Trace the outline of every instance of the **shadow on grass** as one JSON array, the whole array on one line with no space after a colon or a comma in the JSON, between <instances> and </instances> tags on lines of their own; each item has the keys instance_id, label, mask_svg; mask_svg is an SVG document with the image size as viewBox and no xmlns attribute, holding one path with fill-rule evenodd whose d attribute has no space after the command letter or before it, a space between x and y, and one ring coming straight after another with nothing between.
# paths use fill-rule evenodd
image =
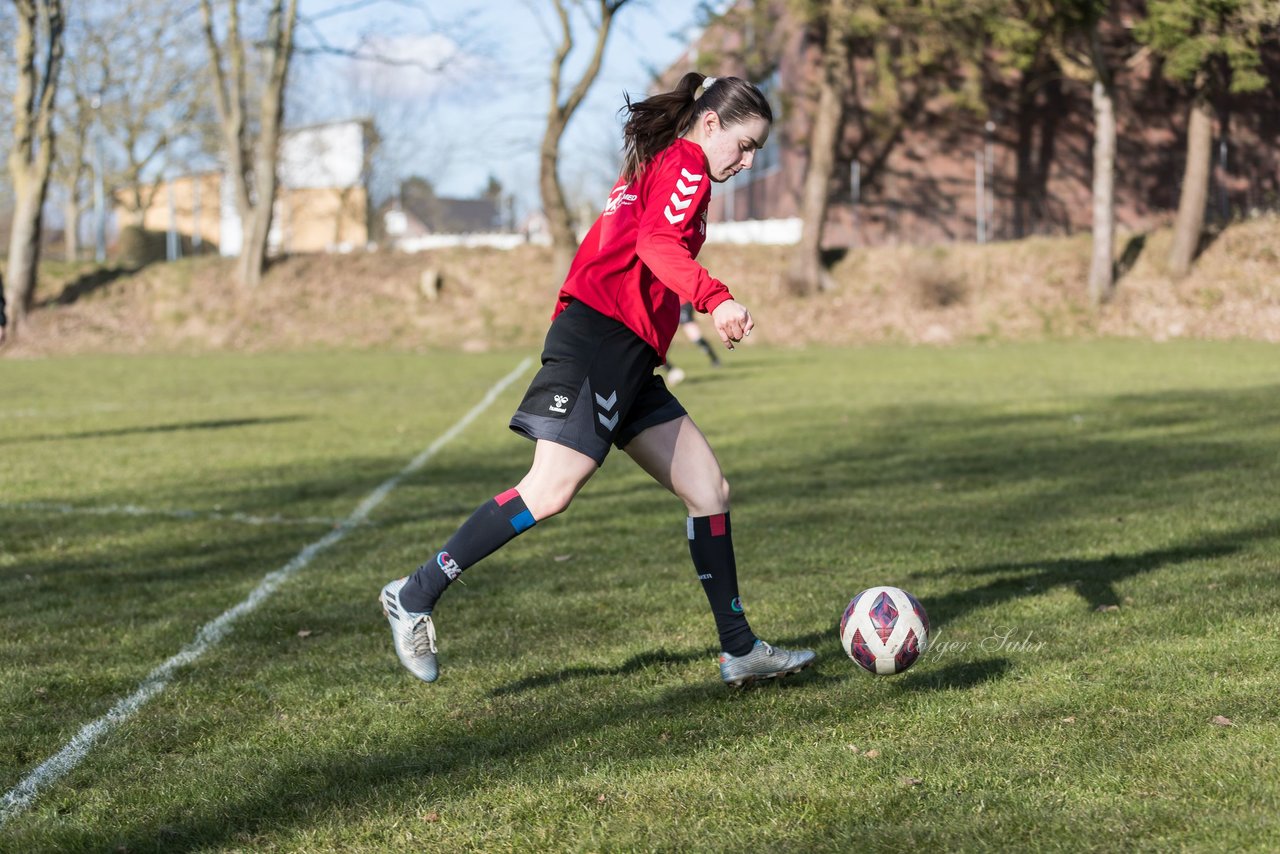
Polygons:
<instances>
[{"instance_id":1,"label":"shadow on grass","mask_svg":"<svg viewBox=\"0 0 1280 854\"><path fill-rule=\"evenodd\" d=\"M858 538L889 493L897 496L887 508L898 526L880 549L907 552L920 537L981 535L988 541L1069 521L1079 526L1079 549L1089 547L1088 532L1108 516L1133 507L1192 515L1200 505L1202 484L1256 489L1255 506L1265 510L1265 484L1277 467L1277 386L1255 389L1115 397L1084 402L1071 412L995 413L979 405L893 407L871 412L857 430L842 430L821 411L788 433L785 454L736 458L725 465L740 492L768 502L771 526L802 526L820 536ZM715 717L702 742L751 738L759 722L750 715L720 715L727 691L713 679L632 701L605 694L557 704L553 712L525 697L527 692L709 659L715 650L703 647L678 651L661 649L634 656L613 666L569 667L534 674L496 688L461 719L438 717L378 744L375 753L326 752L270 757L257 777L197 804L160 804L115 839L111 832L65 831L66 848L99 849L118 842L130 850L184 851L229 845L252 848L254 834L277 831L282 826L312 827L319 814L397 809L399 804L460 797L469 788L502 786L509 779L527 781L518 768L537 761L548 776L581 774L581 754L562 755L566 734L610 745L612 734L647 718ZM1280 535L1275 520L1227 532L1104 557L1073 557L1070 529L1059 529L1054 537L1058 554L1027 540L1014 559L939 569L929 574L951 579L951 592L925 602L937 625L977 608L1043 594L1047 588L1074 587L1089 608L1118 603L1117 583L1153 571L1221 560ZM422 515L437 515L442 501L461 518L507 480L509 468L465 458L454 466L436 465L414 479L437 484ZM274 500L317 487L358 500L370 478L381 479L396 470L380 461L342 460L329 472L282 473ZM1004 678L1013 665L1005 658L910 670L898 683L904 691L962 690ZM634 489L609 487L593 494L594 507L567 517L583 537L595 531L601 520L636 507ZM679 756L680 747L621 735L630 761ZM791 682L796 688L864 678L850 668L840 677L833 666ZM777 639L783 646L833 645L828 631ZM531 573L506 579L512 597L537 576ZM258 490L245 487L241 500L256 506ZM814 715L850 714L849 710L815 707ZM185 543L172 546L175 555L201 546ZM512 446L513 459L527 460L527 453ZM1162 530L1148 523L1147 538ZM233 507L234 494L219 499Z\"/></svg>"},{"instance_id":2,"label":"shadow on grass","mask_svg":"<svg viewBox=\"0 0 1280 854\"><path fill-rule=\"evenodd\" d=\"M615 667L583 666L566 668L558 671L539 674L527 677L497 688L490 693L494 697L501 697L561 684L572 680L605 676L620 676L634 673L656 666L681 665L699 661L711 661L718 651L709 646L698 650L677 653L660 648L636 655Z\"/></svg>"},{"instance_id":3,"label":"shadow on grass","mask_svg":"<svg viewBox=\"0 0 1280 854\"><path fill-rule=\"evenodd\" d=\"M69 305L109 285L121 277L133 275L143 268L117 267L102 267L83 274L65 284L58 296L43 300L38 303L42 308L52 305Z\"/></svg>"},{"instance_id":4,"label":"shadow on grass","mask_svg":"<svg viewBox=\"0 0 1280 854\"><path fill-rule=\"evenodd\" d=\"M958 662L941 667L934 665L916 667L897 677L901 688L906 691L915 692L946 690L965 690L1003 678L1012 667L1011 659L1001 657L974 661Z\"/></svg>"},{"instance_id":5,"label":"shadow on grass","mask_svg":"<svg viewBox=\"0 0 1280 854\"><path fill-rule=\"evenodd\" d=\"M62 434L46 434L30 436L16 436L0 440L0 444L19 444L28 442L109 438L132 435L231 429L241 427L288 423L306 420L303 416L286 416L228 419L219 419L171 424L140 426L99 430Z\"/></svg>"},{"instance_id":6,"label":"shadow on grass","mask_svg":"<svg viewBox=\"0 0 1280 854\"><path fill-rule=\"evenodd\" d=\"M1118 280L1127 275L1137 263L1145 247L1148 235L1144 232L1136 234L1129 238L1125 245L1121 254L1113 266L1113 276Z\"/></svg>"},{"instance_id":7,"label":"shadow on grass","mask_svg":"<svg viewBox=\"0 0 1280 854\"><path fill-rule=\"evenodd\" d=\"M156 826L138 829L133 836L111 841L130 851L193 851L230 844L253 848L253 835L292 825L303 825L319 813L356 809L376 813L409 803L458 797L470 789L501 786L504 777L526 762L537 761L542 754L554 766L556 751L570 741L603 734L639 720L671 719L725 703L725 688L710 684L677 688L632 704L585 702L563 715L541 715L514 707L474 722L452 721L428 731L408 729L375 753L286 757L246 788L214 804L206 803L179 809L162 818ZM714 735L717 740L758 735L736 721ZM677 747L655 739L636 755L676 755ZM88 833L74 842L65 839L63 844L83 845L85 850L96 850L105 840L99 834ZM447 831L434 841L449 848Z\"/></svg>"},{"instance_id":8,"label":"shadow on grass","mask_svg":"<svg viewBox=\"0 0 1280 854\"><path fill-rule=\"evenodd\" d=\"M497 688L489 694L493 697L502 697L562 684L575 679L624 676L657 666L686 664L702 661L712 661L719 651L714 648L705 648L676 653L661 648L634 656L615 667L573 667L527 677ZM952 665L945 668L929 668L927 677L921 680L919 671L911 671L899 680L912 690L937 689L964 689L999 678L1010 668L1008 659L992 659L983 661ZM778 685L799 685L809 681L822 683L864 678L850 662L846 662L842 650L833 654L828 650L821 650L815 667L779 681ZM831 631L815 631L779 639L779 645L789 648L810 648L826 644L832 637ZM823 668L824 663L830 669L845 668L841 676L827 675ZM769 689L772 685L765 683L746 690Z\"/></svg>"},{"instance_id":9,"label":"shadow on grass","mask_svg":"<svg viewBox=\"0 0 1280 854\"><path fill-rule=\"evenodd\" d=\"M602 697L584 697L581 702L557 705L557 714L538 713L536 705L506 701L492 707L478 705L466 715L432 719L432 724L402 729L392 741L380 740L377 752L278 756L256 769L254 780L238 791L195 804L177 806L149 826L111 838L89 832L60 842L90 849L103 845L128 850L194 851L225 845L252 846L258 833L273 833L286 826L306 826L318 815L351 810L371 814L401 809L408 803L424 804L462 797L468 789L500 787L530 762L580 771L581 754L571 748L580 742L605 743L624 737L629 761L665 759L681 763L690 751L759 738L761 721L772 718L769 696L805 683L794 680L734 692L713 681L673 688L633 702L618 702ZM894 680L903 691L964 690L999 678L1012 667L1006 658L960 663L907 674ZM811 672L810 683L862 682L873 677L857 674L850 663L842 677ZM813 717L840 720L861 704L856 700L845 706L815 705ZM634 658L605 674L647 666ZM895 704L893 693L867 703ZM660 663L674 658L662 651L651 660ZM596 794L583 792L583 805L590 805ZM655 733L636 731L648 721ZM674 660L685 660L699 653L675 655ZM429 845L426 825L419 842ZM750 704L758 696L764 705Z\"/></svg>"},{"instance_id":10,"label":"shadow on grass","mask_svg":"<svg viewBox=\"0 0 1280 854\"><path fill-rule=\"evenodd\" d=\"M931 598L925 603L932 623L936 627L963 616L967 612L1023 598L1040 596L1055 588L1075 589L1090 611L1121 606L1122 598L1115 587L1118 583L1154 571L1225 558L1242 552L1252 543L1280 538L1280 523L1273 522L1219 535L1184 545L1124 555L1111 554L1100 558L1061 558L997 563L968 567L945 568L937 571L943 575L983 576L994 575L1004 576L986 584Z\"/></svg>"},{"instance_id":11,"label":"shadow on grass","mask_svg":"<svg viewBox=\"0 0 1280 854\"><path fill-rule=\"evenodd\" d=\"M952 618L967 610L999 603L1018 596L1041 595L1047 590L1058 587L1073 587L1091 610L1121 605L1121 597L1114 587L1117 583L1145 573L1189 563L1219 559L1239 553L1251 542L1276 538L1276 525L1265 525L1183 546L1153 550L1130 555L1113 555L1091 559L1060 558L1043 561L1011 562L948 570L971 576L988 575L1007 575L981 587L931 600L929 610L940 618Z\"/></svg>"},{"instance_id":12,"label":"shadow on grass","mask_svg":"<svg viewBox=\"0 0 1280 854\"><path fill-rule=\"evenodd\" d=\"M615 667L584 666L566 668L558 671L530 676L497 688L491 692L491 696L500 697L560 684L577 679L628 675L656 666L689 664L698 661L713 661L720 651L709 646L700 649L676 653L661 648L636 655ZM828 632L812 632L779 640L778 645L788 648L807 648L828 638ZM796 679L802 680L808 677L809 672L796 673Z\"/></svg>"},{"instance_id":13,"label":"shadow on grass","mask_svg":"<svg viewBox=\"0 0 1280 854\"><path fill-rule=\"evenodd\" d=\"M0 619L37 609L63 607L40 598L67 584L74 584L86 607L99 596L126 597L134 590L153 598L189 584L219 585L237 578L247 582L279 568L333 528L329 520L346 519L369 494L405 466L405 457L387 456L314 461L306 465L257 469L251 490L239 482L194 478L180 470L171 482L153 484L149 493L100 491L37 496L43 501L93 509L117 507L122 513L47 513L16 508L0 510L0 554L9 554L13 560L0 568ZM397 491L427 494L426 506L412 499L383 505L370 521L384 534L360 533L347 538L354 544L358 536L377 536L419 543L422 559L476 508L470 496L459 495L447 485L475 478L488 482L515 481L514 470L501 464L464 459L434 460L430 470L403 480ZM326 517L311 524L246 524L229 519L206 518L210 512L265 517ZM416 562L387 568L388 577L413 571ZM210 607L183 597L195 615ZM128 512L137 503L160 513ZM163 513L175 509L191 512L189 519ZM35 587L21 587L25 576L33 578Z\"/></svg>"}]
</instances>

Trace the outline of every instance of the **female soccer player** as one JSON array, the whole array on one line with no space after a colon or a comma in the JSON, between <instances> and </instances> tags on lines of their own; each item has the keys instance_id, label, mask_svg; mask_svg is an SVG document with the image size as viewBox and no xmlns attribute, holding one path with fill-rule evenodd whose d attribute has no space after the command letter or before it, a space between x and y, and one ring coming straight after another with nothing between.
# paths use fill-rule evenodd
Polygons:
<instances>
[{"instance_id":1,"label":"female soccer player","mask_svg":"<svg viewBox=\"0 0 1280 854\"><path fill-rule=\"evenodd\" d=\"M538 522L562 512L601 465L613 444L624 451L658 482L684 501L688 514L686 528L693 564L708 598L720 636L720 677L732 687L797 672L814 662L813 651L786 651L755 638L739 598L729 512L729 487L708 441L654 370L661 365L679 323L681 299L710 314L721 341L729 350L753 329L752 314L695 260L704 242L711 185L751 167L755 152L765 144L772 120L771 106L756 87L736 77L710 78L688 72L674 90L634 103L627 98L623 169L603 211L582 242L561 289L542 355L542 364L511 421L512 430L535 441L532 465L521 481L482 505L414 575L389 582L380 594L399 659L416 677L430 683L438 678L436 631L432 616L440 595L462 572Z\"/></svg>"}]
</instances>

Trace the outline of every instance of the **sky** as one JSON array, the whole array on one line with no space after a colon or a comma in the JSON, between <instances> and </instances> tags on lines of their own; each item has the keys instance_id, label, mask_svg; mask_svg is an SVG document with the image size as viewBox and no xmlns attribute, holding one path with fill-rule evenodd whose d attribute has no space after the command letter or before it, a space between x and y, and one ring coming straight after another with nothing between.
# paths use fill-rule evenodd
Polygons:
<instances>
[{"instance_id":1,"label":"sky","mask_svg":"<svg viewBox=\"0 0 1280 854\"><path fill-rule=\"evenodd\" d=\"M294 68L294 92L286 122L295 125L373 115L383 140L380 163L374 177L374 195L387 193L401 178L416 174L430 179L441 196L474 197L484 190L491 176L516 198L519 211L538 207L538 149L545 126L553 39L559 37L550 0L437 0L362 2L347 0L304 0L300 13L311 22L299 30L299 45L325 43L334 47L368 51L412 65L363 62L331 56L304 56ZM570 198L600 200L616 180L621 142L619 114L624 93L644 97L654 72L673 64L697 35L698 4L689 0L631 0L615 17L602 69L562 141L561 179ZM565 81L576 81L588 60L594 35L579 16Z\"/></svg>"}]
</instances>

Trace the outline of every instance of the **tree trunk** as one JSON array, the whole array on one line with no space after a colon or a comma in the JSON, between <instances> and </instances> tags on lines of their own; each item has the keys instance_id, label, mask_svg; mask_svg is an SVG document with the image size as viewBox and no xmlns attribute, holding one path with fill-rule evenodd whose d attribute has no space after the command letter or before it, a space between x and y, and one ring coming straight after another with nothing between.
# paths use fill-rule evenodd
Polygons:
<instances>
[{"instance_id":1,"label":"tree trunk","mask_svg":"<svg viewBox=\"0 0 1280 854\"><path fill-rule=\"evenodd\" d=\"M1171 275L1179 279L1188 273L1197 252L1203 227L1209 187L1212 153L1212 110L1203 87L1198 80L1197 91L1190 110L1187 139L1187 155L1168 264Z\"/></svg>"},{"instance_id":2,"label":"tree trunk","mask_svg":"<svg viewBox=\"0 0 1280 854\"><path fill-rule=\"evenodd\" d=\"M239 28L239 1L233 0L229 5L227 44L225 49L230 68L223 68L223 49L216 39L211 0L200 0L204 34L215 79L215 97L241 225L241 248L236 267L237 281L251 289L259 285L266 266L268 243L278 181L276 172L284 106L284 94L293 47L293 37L297 19L297 0L274 0L270 9L267 41L268 72L261 96L259 115L259 136L250 167L246 153L249 149L243 104L246 69L243 44Z\"/></svg>"},{"instance_id":3,"label":"tree trunk","mask_svg":"<svg viewBox=\"0 0 1280 854\"><path fill-rule=\"evenodd\" d=\"M270 132L264 127L255 167L255 190L256 202L248 216L248 221L241 227L244 231L241 252L237 266L238 280L247 287L255 288L260 284L267 265L270 233L274 211L274 203L278 182L276 172L276 166L279 137L278 125Z\"/></svg>"},{"instance_id":4,"label":"tree trunk","mask_svg":"<svg viewBox=\"0 0 1280 854\"><path fill-rule=\"evenodd\" d=\"M810 137L809 156L800 209L802 224L801 239L793 250L785 281L787 291L799 295L811 294L830 287L821 256L822 241L830 198L830 186L843 127L844 101L851 84L847 33L849 15L848 0L831 0L826 16L827 31L823 66L815 115Z\"/></svg>"},{"instance_id":5,"label":"tree trunk","mask_svg":"<svg viewBox=\"0 0 1280 854\"><path fill-rule=\"evenodd\" d=\"M64 239L64 249L66 261L71 262L78 260L80 247L79 238L80 204L74 193L70 192L67 200L64 204L64 218L65 222Z\"/></svg>"},{"instance_id":6,"label":"tree trunk","mask_svg":"<svg viewBox=\"0 0 1280 854\"><path fill-rule=\"evenodd\" d=\"M614 15L629 0L598 0L599 17L595 32L596 38L591 58L586 69L565 99L561 102L561 81L565 64L573 46L572 27L569 13L564 0L555 0L554 5L561 27L561 39L552 62L550 76L550 101L547 123L540 149L539 187L544 213L547 218L552 241L556 276L566 274L578 245L570 211L558 177L558 153L560 141L569 121L599 73Z\"/></svg>"},{"instance_id":7,"label":"tree trunk","mask_svg":"<svg viewBox=\"0 0 1280 854\"><path fill-rule=\"evenodd\" d=\"M549 119L540 152L540 164L539 187L545 215L547 219L552 242L554 274L557 278L566 275L578 246L571 216L558 176L558 147L565 125L554 113Z\"/></svg>"},{"instance_id":8,"label":"tree trunk","mask_svg":"<svg viewBox=\"0 0 1280 854\"><path fill-rule=\"evenodd\" d=\"M1033 162L1032 153L1035 125L1035 101L1032 70L1025 70L1020 73L1016 104L1016 116L1017 138L1015 146L1016 165L1015 188L1013 203L1013 237L1020 240L1030 232L1030 221L1029 202L1033 180L1032 167Z\"/></svg>"},{"instance_id":9,"label":"tree trunk","mask_svg":"<svg viewBox=\"0 0 1280 854\"><path fill-rule=\"evenodd\" d=\"M1017 131L1015 192L1013 215L1013 237L1021 238L1042 230L1046 224L1044 212L1048 180L1056 143L1057 116L1065 112L1060 77L1062 72L1045 53L1038 52L1031 66L1020 77L1017 99Z\"/></svg>"},{"instance_id":10,"label":"tree trunk","mask_svg":"<svg viewBox=\"0 0 1280 854\"><path fill-rule=\"evenodd\" d=\"M45 195L42 187L22 186L15 187L18 196L15 206L8 250L7 275L10 283L9 300L10 325L15 332L21 326L34 304L42 227L41 211Z\"/></svg>"},{"instance_id":11,"label":"tree trunk","mask_svg":"<svg viewBox=\"0 0 1280 854\"><path fill-rule=\"evenodd\" d=\"M1093 181L1092 194L1093 212L1092 235L1092 255L1088 287L1091 304L1097 306L1109 300L1114 292L1113 258L1115 225L1114 218L1114 193L1116 130L1113 93L1103 79L1095 79L1092 85L1092 96L1095 126L1095 135L1093 145Z\"/></svg>"},{"instance_id":12,"label":"tree trunk","mask_svg":"<svg viewBox=\"0 0 1280 854\"><path fill-rule=\"evenodd\" d=\"M240 270L242 283L251 288L259 286L266 267L269 239L278 182L277 167L288 70L293 48L293 33L297 15L297 0L288 0L287 9L282 9L281 0L277 0L271 12L268 41L272 48L269 78L260 102L261 127L254 162L255 199L251 227L242 248Z\"/></svg>"},{"instance_id":13,"label":"tree trunk","mask_svg":"<svg viewBox=\"0 0 1280 854\"><path fill-rule=\"evenodd\" d=\"M7 272L12 294L10 323L15 333L34 304L42 224L42 215L53 159L55 139L52 121L57 79L62 57L63 18L60 0L17 0L18 30L15 40L18 73L13 95L13 146L9 153L8 163L14 187L15 203L7 264Z\"/></svg>"},{"instance_id":14,"label":"tree trunk","mask_svg":"<svg viewBox=\"0 0 1280 854\"><path fill-rule=\"evenodd\" d=\"M269 132L266 126L269 122L265 121L254 168L254 204L242 220L242 242L240 254L236 268L238 280L245 286L252 289L260 284L267 265L269 242L277 186L276 163L279 143L278 124Z\"/></svg>"},{"instance_id":15,"label":"tree trunk","mask_svg":"<svg viewBox=\"0 0 1280 854\"><path fill-rule=\"evenodd\" d=\"M260 223L262 219L260 208L254 208L241 223L242 239L241 249L234 268L237 281L251 290L260 284L265 269L266 241L257 238L261 230Z\"/></svg>"}]
</instances>

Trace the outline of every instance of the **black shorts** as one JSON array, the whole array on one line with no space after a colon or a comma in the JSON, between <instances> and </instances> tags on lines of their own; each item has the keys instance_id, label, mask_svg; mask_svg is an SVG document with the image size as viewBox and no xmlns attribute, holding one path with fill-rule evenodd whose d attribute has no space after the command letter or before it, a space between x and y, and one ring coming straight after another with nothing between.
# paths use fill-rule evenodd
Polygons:
<instances>
[{"instance_id":1,"label":"black shorts","mask_svg":"<svg viewBox=\"0 0 1280 854\"><path fill-rule=\"evenodd\" d=\"M680 305L680 312L679 323L682 324L694 322L694 310L692 304L688 302L682 302Z\"/></svg>"},{"instance_id":2,"label":"black shorts","mask_svg":"<svg viewBox=\"0 0 1280 854\"><path fill-rule=\"evenodd\" d=\"M601 465L613 444L621 449L644 429L682 417L687 412L654 371L663 362L654 349L626 326L575 300L554 319L545 340L541 368L532 381L510 424L512 430L530 439L544 439L583 452Z\"/></svg>"}]
</instances>

